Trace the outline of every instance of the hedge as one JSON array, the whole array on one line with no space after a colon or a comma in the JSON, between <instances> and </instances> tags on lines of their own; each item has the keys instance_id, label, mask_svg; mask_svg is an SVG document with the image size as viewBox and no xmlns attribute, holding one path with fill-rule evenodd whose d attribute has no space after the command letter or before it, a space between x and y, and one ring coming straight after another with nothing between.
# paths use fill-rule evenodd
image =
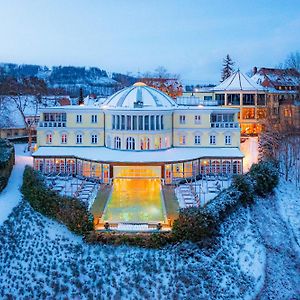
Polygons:
<instances>
[{"instance_id":1,"label":"hedge","mask_svg":"<svg viewBox=\"0 0 300 300\"><path fill-rule=\"evenodd\" d=\"M10 142L8 140L0 139L0 193L6 186L9 178L15 161L15 156L14 145Z\"/></svg>"},{"instance_id":2,"label":"hedge","mask_svg":"<svg viewBox=\"0 0 300 300\"><path fill-rule=\"evenodd\" d=\"M50 190L46 185L44 178L36 171L32 167L26 166L23 177L23 184L21 190L25 198L35 210L46 216L59 221L64 224L73 232L77 234L85 234L93 230L93 216L88 211L86 206L76 198L61 196L55 192Z\"/></svg>"}]
</instances>

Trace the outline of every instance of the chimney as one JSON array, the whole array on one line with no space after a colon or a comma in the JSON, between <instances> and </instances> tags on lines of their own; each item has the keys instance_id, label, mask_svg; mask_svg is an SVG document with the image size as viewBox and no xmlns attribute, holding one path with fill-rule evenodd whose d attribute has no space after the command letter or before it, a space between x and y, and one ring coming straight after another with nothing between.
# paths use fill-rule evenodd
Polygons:
<instances>
[{"instance_id":1,"label":"chimney","mask_svg":"<svg viewBox=\"0 0 300 300\"><path fill-rule=\"evenodd\" d=\"M253 74L254 76L257 72L257 67L253 67Z\"/></svg>"}]
</instances>

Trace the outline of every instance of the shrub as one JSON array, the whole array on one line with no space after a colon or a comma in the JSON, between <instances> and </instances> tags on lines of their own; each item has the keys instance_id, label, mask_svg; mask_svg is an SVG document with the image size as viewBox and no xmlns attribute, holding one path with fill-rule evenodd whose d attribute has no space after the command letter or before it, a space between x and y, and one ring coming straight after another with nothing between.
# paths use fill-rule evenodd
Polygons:
<instances>
[{"instance_id":1,"label":"shrub","mask_svg":"<svg viewBox=\"0 0 300 300\"><path fill-rule=\"evenodd\" d=\"M249 174L250 177L253 181L254 186L254 190L257 195L265 197L266 196L273 191L273 190L277 185L279 181L279 173L278 166L277 162L270 160L268 161L262 161L256 164L253 164L250 169Z\"/></svg>"},{"instance_id":2,"label":"shrub","mask_svg":"<svg viewBox=\"0 0 300 300\"><path fill-rule=\"evenodd\" d=\"M15 156L14 145L10 142L8 140L0 139L0 193L6 186L9 178L15 161Z\"/></svg>"},{"instance_id":3,"label":"shrub","mask_svg":"<svg viewBox=\"0 0 300 300\"><path fill-rule=\"evenodd\" d=\"M245 205L253 203L254 199L254 186L252 180L250 176L246 174L247 175L238 175L233 178L232 186L241 192L240 199L240 200L244 206Z\"/></svg>"},{"instance_id":4,"label":"shrub","mask_svg":"<svg viewBox=\"0 0 300 300\"><path fill-rule=\"evenodd\" d=\"M203 209L195 207L191 207L189 208L181 209L179 215L179 219L175 220L173 225L172 232L176 241L190 240L194 242L202 240L206 238L212 237L217 231L217 224L212 216Z\"/></svg>"},{"instance_id":5,"label":"shrub","mask_svg":"<svg viewBox=\"0 0 300 300\"><path fill-rule=\"evenodd\" d=\"M26 166L23 177L23 184L21 190L25 198L35 210L46 216L57 220L64 224L72 231L77 234L84 234L92 230L93 230L93 217L87 210L86 206L77 199L69 197L63 197L47 188L43 177L39 173L28 166Z\"/></svg>"}]
</instances>

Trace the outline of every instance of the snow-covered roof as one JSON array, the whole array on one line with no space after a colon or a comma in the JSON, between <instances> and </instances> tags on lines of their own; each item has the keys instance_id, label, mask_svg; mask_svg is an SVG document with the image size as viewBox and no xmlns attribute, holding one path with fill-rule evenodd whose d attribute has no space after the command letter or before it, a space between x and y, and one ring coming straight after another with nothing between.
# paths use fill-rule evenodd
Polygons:
<instances>
[{"instance_id":1,"label":"snow-covered roof","mask_svg":"<svg viewBox=\"0 0 300 300\"><path fill-rule=\"evenodd\" d=\"M239 70L235 72L221 83L217 86L211 89L211 91L266 91L266 89L260 85L256 83L256 82L246 75L242 73Z\"/></svg>"},{"instance_id":2,"label":"snow-covered roof","mask_svg":"<svg viewBox=\"0 0 300 300\"><path fill-rule=\"evenodd\" d=\"M203 157L207 157L211 158L218 157L230 158L231 157L240 158L244 157L243 153L237 147L227 148L212 147L190 148L176 147L165 150L145 151L114 150L104 147L39 147L37 151L33 153L34 157L44 156L49 157L75 157L94 161L109 162L120 162L139 163L166 162L183 161L195 159Z\"/></svg>"},{"instance_id":3,"label":"snow-covered roof","mask_svg":"<svg viewBox=\"0 0 300 300\"><path fill-rule=\"evenodd\" d=\"M117 92L108 98L103 104L104 107L109 109L110 108L140 108L144 109L161 108L172 108L176 107L176 102L164 93L158 90L148 86L144 83L140 82L136 82L133 86L125 88Z\"/></svg>"}]
</instances>

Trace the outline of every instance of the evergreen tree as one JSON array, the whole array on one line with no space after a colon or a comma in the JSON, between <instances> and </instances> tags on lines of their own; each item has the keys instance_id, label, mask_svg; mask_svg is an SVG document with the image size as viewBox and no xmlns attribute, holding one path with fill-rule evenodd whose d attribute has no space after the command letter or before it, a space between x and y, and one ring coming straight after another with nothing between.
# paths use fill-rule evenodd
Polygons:
<instances>
[{"instance_id":1,"label":"evergreen tree","mask_svg":"<svg viewBox=\"0 0 300 300\"><path fill-rule=\"evenodd\" d=\"M225 58L223 60L223 67L221 77L221 82L222 82L233 74L234 70L233 65L234 67L234 63L231 58L229 54L227 54Z\"/></svg>"},{"instance_id":2,"label":"evergreen tree","mask_svg":"<svg viewBox=\"0 0 300 300\"><path fill-rule=\"evenodd\" d=\"M78 104L80 105L84 103L83 90L84 89L80 88L79 93L79 97Z\"/></svg>"}]
</instances>

